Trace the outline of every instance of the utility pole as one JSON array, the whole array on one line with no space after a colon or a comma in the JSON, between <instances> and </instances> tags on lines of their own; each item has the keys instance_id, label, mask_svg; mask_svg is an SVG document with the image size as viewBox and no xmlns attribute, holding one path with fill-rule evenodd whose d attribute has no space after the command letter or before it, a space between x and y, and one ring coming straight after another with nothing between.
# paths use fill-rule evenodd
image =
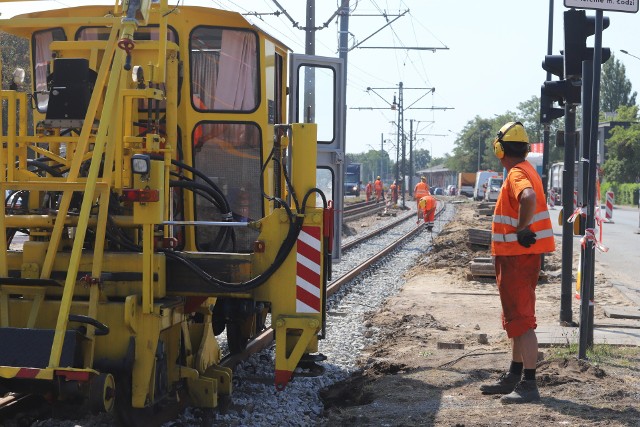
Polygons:
<instances>
[{"instance_id":1,"label":"utility pole","mask_svg":"<svg viewBox=\"0 0 640 427\"><path fill-rule=\"evenodd\" d=\"M414 120L412 118L410 121L409 150L409 172L408 177L409 175L408 190L409 196L412 197L413 179L412 181L413 175L413 141L414 137L413 132L413 124Z\"/></svg>"},{"instance_id":2,"label":"utility pole","mask_svg":"<svg viewBox=\"0 0 640 427\"><path fill-rule=\"evenodd\" d=\"M315 67L306 67L305 71L304 90L304 102L305 110L303 114L303 121L309 123L315 122L315 89ZM305 54L310 55L315 55L315 0L307 0L305 35Z\"/></svg>"},{"instance_id":3,"label":"utility pole","mask_svg":"<svg viewBox=\"0 0 640 427\"><path fill-rule=\"evenodd\" d=\"M545 121L543 124L543 145L542 168L542 181L544 193L548 196L547 192L548 180L548 167L550 147L550 122ZM548 32L547 55L551 55L553 46L553 18L554 0L549 0L548 25ZM550 81L552 79L550 70L546 72L546 81ZM544 261L544 254L543 256L542 255Z\"/></svg>"},{"instance_id":4,"label":"utility pole","mask_svg":"<svg viewBox=\"0 0 640 427\"><path fill-rule=\"evenodd\" d=\"M398 116L398 128L399 132L398 137L398 144L402 143L402 170L401 181L396 181L396 183L401 182L403 191L402 194L402 203L403 209L405 206L405 200L406 183L404 182L405 166L404 162L405 154L405 146L404 123L404 116L403 93L403 82L399 82L399 94L398 101L399 99ZM400 149L400 146L398 146L398 153Z\"/></svg>"},{"instance_id":5,"label":"utility pole","mask_svg":"<svg viewBox=\"0 0 640 427\"><path fill-rule=\"evenodd\" d=\"M348 71L347 62L348 56L349 12L349 0L342 0L339 12L340 16L339 52L339 58L344 61L344 66L343 91L345 98L345 104L343 109L344 119L343 121L344 125L343 134L345 139L344 144L344 152L346 155L346 149L347 143L346 138L347 108L346 104L347 94L347 75Z\"/></svg>"},{"instance_id":6,"label":"utility pole","mask_svg":"<svg viewBox=\"0 0 640 427\"><path fill-rule=\"evenodd\" d=\"M384 143L384 135L385 134L381 133L381 140L380 159L380 169L378 173L384 177L383 170L382 172L383 166L383 161Z\"/></svg>"}]
</instances>

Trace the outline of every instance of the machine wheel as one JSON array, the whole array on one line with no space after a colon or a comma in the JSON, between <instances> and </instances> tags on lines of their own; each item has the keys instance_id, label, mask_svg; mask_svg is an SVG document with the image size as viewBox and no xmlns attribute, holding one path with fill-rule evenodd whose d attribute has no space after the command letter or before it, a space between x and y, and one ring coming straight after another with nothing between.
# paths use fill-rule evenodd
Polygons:
<instances>
[{"instance_id":1,"label":"machine wheel","mask_svg":"<svg viewBox=\"0 0 640 427\"><path fill-rule=\"evenodd\" d=\"M237 354L242 353L245 349L248 342L248 337L244 336L242 321L238 320L228 321L226 325L227 335L227 339L229 350L232 354Z\"/></svg>"},{"instance_id":2,"label":"machine wheel","mask_svg":"<svg viewBox=\"0 0 640 427\"><path fill-rule=\"evenodd\" d=\"M116 390L114 377L109 373L103 373L98 375L91 380L90 387L89 403L91 411L96 414L103 412L111 412L115 404Z\"/></svg>"},{"instance_id":3,"label":"machine wheel","mask_svg":"<svg viewBox=\"0 0 640 427\"><path fill-rule=\"evenodd\" d=\"M131 378L127 375L118 376L117 387L116 412L119 420L122 425L128 427L132 427L145 425L144 423L149 421L153 416L153 411L149 408L142 408L140 409L131 407L131 399L132 395L131 386Z\"/></svg>"}]
</instances>

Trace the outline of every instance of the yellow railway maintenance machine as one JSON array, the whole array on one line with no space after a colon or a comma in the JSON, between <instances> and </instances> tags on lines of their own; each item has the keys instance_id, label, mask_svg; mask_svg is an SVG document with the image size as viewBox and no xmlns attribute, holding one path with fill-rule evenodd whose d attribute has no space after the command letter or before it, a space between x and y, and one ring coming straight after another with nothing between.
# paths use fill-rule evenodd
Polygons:
<instances>
[{"instance_id":1,"label":"yellow railway maintenance machine","mask_svg":"<svg viewBox=\"0 0 640 427\"><path fill-rule=\"evenodd\" d=\"M237 353L271 322L276 342L275 387L283 389L299 366L310 368L323 356L317 353L318 339L324 335L326 285L330 271L332 233L339 228L333 220L331 189L340 189L339 141L343 124L338 106L345 105L338 78L342 74L341 63L290 54L288 48L235 13L201 7L176 7L163 0L127 0L108 6L88 6L30 13L0 21L0 30L29 40L33 87L15 84L0 91L3 113L0 155L0 189L5 201L0 208L0 393L24 391L59 400L84 397L94 411L109 411L115 406L125 421L174 398L182 390L197 407L216 408L219 398L231 394L231 371L219 365L223 353L216 337L225 332L230 353ZM302 74L319 65L334 89L324 90L332 96L321 116L330 116L331 137L325 145L319 144L320 123L286 123L287 89L293 117L316 114L316 101L299 108L297 87L287 87L288 64L297 82L309 82ZM326 195L317 188L321 183L330 192Z\"/></svg>"}]
</instances>

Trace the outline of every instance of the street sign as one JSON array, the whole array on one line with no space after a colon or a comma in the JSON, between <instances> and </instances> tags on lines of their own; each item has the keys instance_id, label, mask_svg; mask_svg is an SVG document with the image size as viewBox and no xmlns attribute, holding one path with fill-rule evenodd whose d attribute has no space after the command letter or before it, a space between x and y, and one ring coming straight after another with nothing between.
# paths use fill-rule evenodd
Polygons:
<instances>
[{"instance_id":1,"label":"street sign","mask_svg":"<svg viewBox=\"0 0 640 427\"><path fill-rule=\"evenodd\" d=\"M564 0L564 6L570 8L588 9L634 13L638 13L640 0Z\"/></svg>"}]
</instances>

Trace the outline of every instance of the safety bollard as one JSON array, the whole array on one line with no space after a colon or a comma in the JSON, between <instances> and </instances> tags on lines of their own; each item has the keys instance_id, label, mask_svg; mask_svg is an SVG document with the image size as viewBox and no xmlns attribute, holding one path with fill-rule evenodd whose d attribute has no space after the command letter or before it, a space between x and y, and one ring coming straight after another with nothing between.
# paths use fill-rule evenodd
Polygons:
<instances>
[{"instance_id":1,"label":"safety bollard","mask_svg":"<svg viewBox=\"0 0 640 427\"><path fill-rule=\"evenodd\" d=\"M610 223L613 222L612 218L613 210L614 198L614 194L611 190L606 193L605 215L606 221Z\"/></svg>"}]
</instances>

